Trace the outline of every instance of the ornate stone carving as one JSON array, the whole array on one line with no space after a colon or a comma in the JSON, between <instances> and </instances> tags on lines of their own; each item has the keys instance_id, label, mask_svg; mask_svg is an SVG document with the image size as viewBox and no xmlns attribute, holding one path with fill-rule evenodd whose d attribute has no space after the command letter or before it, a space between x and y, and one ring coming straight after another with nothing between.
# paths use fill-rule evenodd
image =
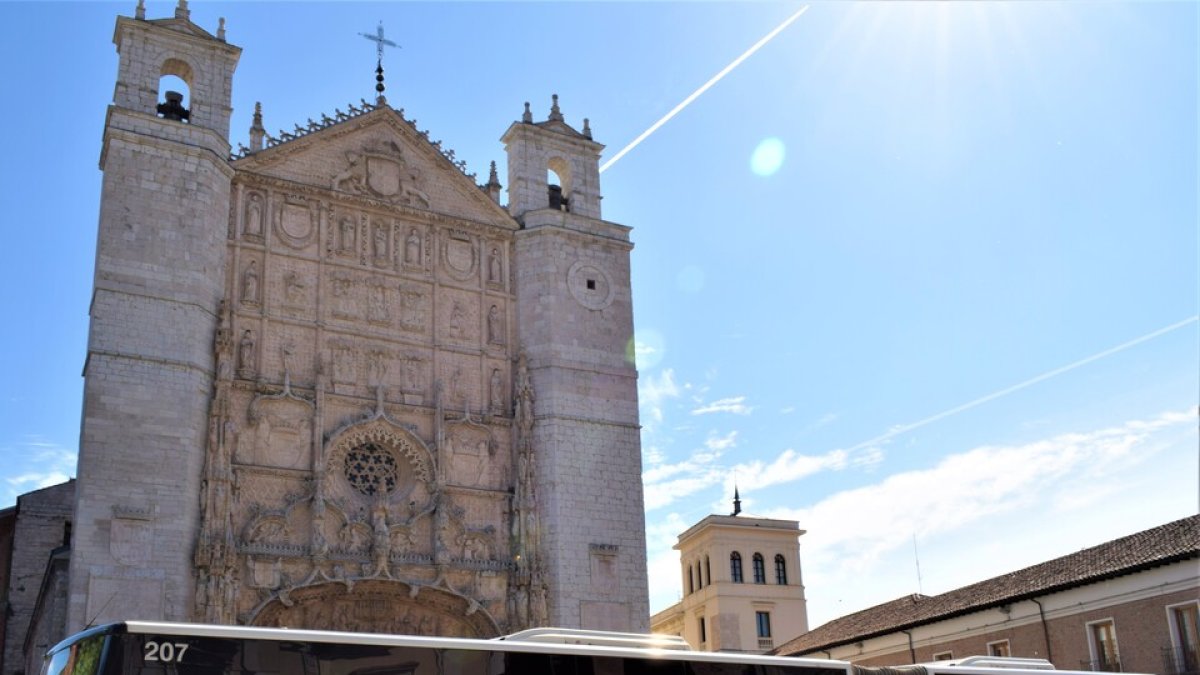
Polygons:
<instances>
[{"instance_id":1,"label":"ornate stone carving","mask_svg":"<svg viewBox=\"0 0 1200 675\"><path fill-rule=\"evenodd\" d=\"M238 377L242 379L253 379L257 372L257 358L255 341L253 331L249 329L243 331L239 346L239 354Z\"/></svg>"},{"instance_id":2,"label":"ornate stone carving","mask_svg":"<svg viewBox=\"0 0 1200 675\"><path fill-rule=\"evenodd\" d=\"M311 202L306 198L298 195L287 195L282 201L275 210L274 229L277 238L290 248L299 249L304 248L312 243L318 231L319 207L315 201Z\"/></svg>"},{"instance_id":3,"label":"ornate stone carving","mask_svg":"<svg viewBox=\"0 0 1200 675\"><path fill-rule=\"evenodd\" d=\"M503 285L503 274L502 263L498 247L493 247L488 257L488 274L487 279L490 284L499 285Z\"/></svg>"},{"instance_id":4,"label":"ornate stone carving","mask_svg":"<svg viewBox=\"0 0 1200 675\"><path fill-rule=\"evenodd\" d=\"M241 284L241 301L243 304L254 305L258 304L260 300L260 283L256 260L250 260L244 269Z\"/></svg>"},{"instance_id":5,"label":"ornate stone carving","mask_svg":"<svg viewBox=\"0 0 1200 675\"><path fill-rule=\"evenodd\" d=\"M308 292L309 282L303 275L293 270L289 270L283 274L284 290L284 305L292 310L305 309L308 304Z\"/></svg>"},{"instance_id":6,"label":"ornate stone carving","mask_svg":"<svg viewBox=\"0 0 1200 675\"><path fill-rule=\"evenodd\" d=\"M249 406L247 417L254 430L254 447L253 462L259 465L287 468L308 468L312 442L312 424L314 409L313 403L293 393L290 387L290 379L285 369L285 385L282 393L256 396Z\"/></svg>"},{"instance_id":7,"label":"ornate stone carving","mask_svg":"<svg viewBox=\"0 0 1200 675\"><path fill-rule=\"evenodd\" d=\"M247 192L244 216L243 233L245 238L262 240L263 228L265 204L261 193L255 192Z\"/></svg>"},{"instance_id":8,"label":"ornate stone carving","mask_svg":"<svg viewBox=\"0 0 1200 675\"><path fill-rule=\"evenodd\" d=\"M489 402L491 411L495 414L501 414L504 408L503 401L503 379L499 368L493 368L489 382Z\"/></svg>"},{"instance_id":9,"label":"ornate stone carving","mask_svg":"<svg viewBox=\"0 0 1200 675\"><path fill-rule=\"evenodd\" d=\"M385 223L381 221L375 221L371 223L371 256L373 261L376 266L385 267L390 266L391 228Z\"/></svg>"},{"instance_id":10,"label":"ornate stone carving","mask_svg":"<svg viewBox=\"0 0 1200 675\"><path fill-rule=\"evenodd\" d=\"M505 339L503 321L499 309L497 305L492 305L488 311L487 322L487 335L489 344L505 344Z\"/></svg>"},{"instance_id":11,"label":"ornate stone carving","mask_svg":"<svg viewBox=\"0 0 1200 675\"><path fill-rule=\"evenodd\" d=\"M400 285L400 329L410 332L424 332L426 329L428 313L426 294L413 288Z\"/></svg>"},{"instance_id":12,"label":"ornate stone carving","mask_svg":"<svg viewBox=\"0 0 1200 675\"><path fill-rule=\"evenodd\" d=\"M461 340L466 339L466 330L467 316L463 304L457 300L454 300L452 306L447 327L447 333L450 338Z\"/></svg>"},{"instance_id":13,"label":"ornate stone carving","mask_svg":"<svg viewBox=\"0 0 1200 675\"><path fill-rule=\"evenodd\" d=\"M331 184L332 189L353 194L372 197L400 204L419 204L429 207L429 197L419 187L422 181L420 171L408 163L400 146L390 140L375 140L367 144L359 151L346 152L346 168L333 177Z\"/></svg>"},{"instance_id":14,"label":"ornate stone carving","mask_svg":"<svg viewBox=\"0 0 1200 675\"><path fill-rule=\"evenodd\" d=\"M412 227L405 238L404 253L403 259L405 264L409 266L424 266L424 243L421 235L416 227Z\"/></svg>"},{"instance_id":15,"label":"ornate stone carving","mask_svg":"<svg viewBox=\"0 0 1200 675\"><path fill-rule=\"evenodd\" d=\"M466 231L453 229L447 229L442 240L442 262L449 275L457 280L465 281L477 276L479 252L475 237Z\"/></svg>"}]
</instances>

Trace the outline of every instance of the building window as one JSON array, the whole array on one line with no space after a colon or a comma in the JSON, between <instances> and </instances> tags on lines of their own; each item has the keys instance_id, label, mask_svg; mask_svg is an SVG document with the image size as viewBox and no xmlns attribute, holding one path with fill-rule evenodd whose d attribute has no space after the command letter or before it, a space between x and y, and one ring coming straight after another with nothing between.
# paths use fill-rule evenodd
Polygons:
<instances>
[{"instance_id":1,"label":"building window","mask_svg":"<svg viewBox=\"0 0 1200 675\"><path fill-rule=\"evenodd\" d=\"M987 643L987 651L989 656L1000 657L1007 657L1011 656L1010 644L1008 640L1001 640Z\"/></svg>"},{"instance_id":2,"label":"building window","mask_svg":"<svg viewBox=\"0 0 1200 675\"><path fill-rule=\"evenodd\" d=\"M700 563L698 559L695 566L695 571L697 586L698 589L704 587L705 583L702 575Z\"/></svg>"},{"instance_id":3,"label":"building window","mask_svg":"<svg viewBox=\"0 0 1200 675\"><path fill-rule=\"evenodd\" d=\"M688 592L689 594L693 593L695 589L694 584L693 571L689 563L688 570Z\"/></svg>"},{"instance_id":4,"label":"building window","mask_svg":"<svg viewBox=\"0 0 1200 675\"><path fill-rule=\"evenodd\" d=\"M774 558L775 566L775 572L777 584L782 585L787 585L786 563L784 557L778 553Z\"/></svg>"},{"instance_id":5,"label":"building window","mask_svg":"<svg viewBox=\"0 0 1200 675\"><path fill-rule=\"evenodd\" d=\"M699 627L699 640L700 644L704 644L707 642L706 623L704 617L699 617L698 623Z\"/></svg>"},{"instance_id":6,"label":"building window","mask_svg":"<svg viewBox=\"0 0 1200 675\"><path fill-rule=\"evenodd\" d=\"M766 584L765 564L763 556L759 553L755 553L752 559L754 583L759 584Z\"/></svg>"},{"instance_id":7,"label":"building window","mask_svg":"<svg viewBox=\"0 0 1200 675\"><path fill-rule=\"evenodd\" d=\"M1087 669L1104 672L1120 672L1120 665L1118 645L1114 621L1109 619L1087 624L1091 662L1087 664Z\"/></svg>"},{"instance_id":8,"label":"building window","mask_svg":"<svg viewBox=\"0 0 1200 675\"><path fill-rule=\"evenodd\" d=\"M734 583L742 583L743 581L742 559L739 553L735 551L730 555L731 578Z\"/></svg>"},{"instance_id":9,"label":"building window","mask_svg":"<svg viewBox=\"0 0 1200 675\"><path fill-rule=\"evenodd\" d=\"M705 579L707 584L711 584L711 573L710 558L706 554L704 561L704 565Z\"/></svg>"},{"instance_id":10,"label":"building window","mask_svg":"<svg viewBox=\"0 0 1200 675\"><path fill-rule=\"evenodd\" d=\"M756 624L757 636L761 638L772 636L771 632L770 613L765 611L756 611Z\"/></svg>"},{"instance_id":11,"label":"building window","mask_svg":"<svg viewBox=\"0 0 1200 675\"><path fill-rule=\"evenodd\" d=\"M1191 603L1168 607L1168 615L1171 638L1169 663L1170 673L1191 673L1200 672L1200 604Z\"/></svg>"},{"instance_id":12,"label":"building window","mask_svg":"<svg viewBox=\"0 0 1200 675\"><path fill-rule=\"evenodd\" d=\"M953 657L952 651L946 651L933 654L933 659L936 661L951 660Z\"/></svg>"},{"instance_id":13,"label":"building window","mask_svg":"<svg viewBox=\"0 0 1200 675\"><path fill-rule=\"evenodd\" d=\"M756 630L758 641L758 649L764 650L773 648L773 643L771 631L770 613L765 611L756 611Z\"/></svg>"}]
</instances>

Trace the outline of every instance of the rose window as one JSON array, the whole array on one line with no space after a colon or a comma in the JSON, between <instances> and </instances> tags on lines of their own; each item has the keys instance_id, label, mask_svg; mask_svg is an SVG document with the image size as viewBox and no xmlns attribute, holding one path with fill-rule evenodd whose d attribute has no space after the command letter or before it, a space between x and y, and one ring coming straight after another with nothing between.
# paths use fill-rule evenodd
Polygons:
<instances>
[{"instance_id":1,"label":"rose window","mask_svg":"<svg viewBox=\"0 0 1200 675\"><path fill-rule=\"evenodd\" d=\"M344 471L348 482L360 493L367 496L389 493L395 489L398 479L398 469L395 457L387 450L373 443L366 443L348 451L345 456Z\"/></svg>"}]
</instances>

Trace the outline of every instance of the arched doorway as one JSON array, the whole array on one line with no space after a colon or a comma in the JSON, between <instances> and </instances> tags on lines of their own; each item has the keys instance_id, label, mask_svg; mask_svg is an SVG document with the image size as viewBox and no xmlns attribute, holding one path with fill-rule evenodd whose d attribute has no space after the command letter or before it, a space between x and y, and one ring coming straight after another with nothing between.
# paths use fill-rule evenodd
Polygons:
<instances>
[{"instance_id":1,"label":"arched doorway","mask_svg":"<svg viewBox=\"0 0 1200 675\"><path fill-rule=\"evenodd\" d=\"M344 583L325 583L291 590L284 598L276 597L262 606L252 619L252 625L310 629L455 637L488 638L499 636L499 629L487 612L463 596L441 589L422 586L416 588L398 581L371 580L354 583L349 589Z\"/></svg>"}]
</instances>

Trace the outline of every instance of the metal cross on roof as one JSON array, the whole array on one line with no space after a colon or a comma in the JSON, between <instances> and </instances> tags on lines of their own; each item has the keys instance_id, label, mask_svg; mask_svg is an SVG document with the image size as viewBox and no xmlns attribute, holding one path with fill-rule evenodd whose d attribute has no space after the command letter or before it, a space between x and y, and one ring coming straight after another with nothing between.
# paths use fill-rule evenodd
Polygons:
<instances>
[{"instance_id":1,"label":"metal cross on roof","mask_svg":"<svg viewBox=\"0 0 1200 675\"><path fill-rule=\"evenodd\" d=\"M360 33L360 35L369 40L376 43L377 47L377 58L381 66L383 53L385 46L390 47L399 47L395 42L385 39L384 34L384 29L382 25L382 21L380 21L375 34Z\"/></svg>"}]
</instances>

